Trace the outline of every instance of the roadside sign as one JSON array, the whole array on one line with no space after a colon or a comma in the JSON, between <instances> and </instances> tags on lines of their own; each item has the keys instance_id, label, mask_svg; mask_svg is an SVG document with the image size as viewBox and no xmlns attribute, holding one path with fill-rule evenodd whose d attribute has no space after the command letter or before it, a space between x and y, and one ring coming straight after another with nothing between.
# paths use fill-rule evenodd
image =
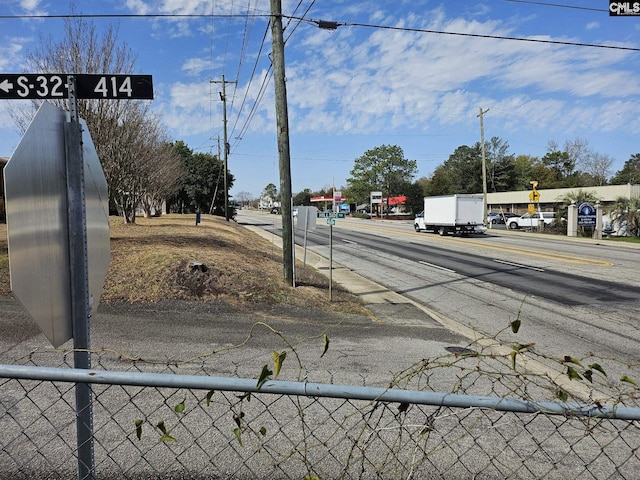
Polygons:
<instances>
[{"instance_id":1,"label":"roadside sign","mask_svg":"<svg viewBox=\"0 0 640 480\"><path fill-rule=\"evenodd\" d=\"M336 222L335 218L327 218L326 221L327 225L335 225L336 223Z\"/></svg>"},{"instance_id":2,"label":"roadside sign","mask_svg":"<svg viewBox=\"0 0 640 480\"><path fill-rule=\"evenodd\" d=\"M577 213L578 211L578 226L596 226L596 208L591 203L587 202L583 202L578 205Z\"/></svg>"},{"instance_id":3,"label":"roadside sign","mask_svg":"<svg viewBox=\"0 0 640 480\"><path fill-rule=\"evenodd\" d=\"M74 75L76 81L76 98L84 99L153 99L152 75L68 74L59 74L43 73L41 74L0 74L0 99L65 99L69 97L68 76Z\"/></svg>"},{"instance_id":4,"label":"roadside sign","mask_svg":"<svg viewBox=\"0 0 640 480\"><path fill-rule=\"evenodd\" d=\"M345 214L344 212L317 212L317 218L333 218L344 219L346 215Z\"/></svg>"},{"instance_id":5,"label":"roadside sign","mask_svg":"<svg viewBox=\"0 0 640 480\"><path fill-rule=\"evenodd\" d=\"M535 203L539 201L540 197L540 192L534 189L530 192L529 197L530 200Z\"/></svg>"},{"instance_id":6,"label":"roadside sign","mask_svg":"<svg viewBox=\"0 0 640 480\"><path fill-rule=\"evenodd\" d=\"M5 184L7 232L12 290L56 349L72 337L72 328L67 188L65 165L65 141L64 128L66 112L46 102L41 106L4 170ZM107 184L86 124L82 121L86 204L89 289L95 309L100 297L110 258L109 240Z\"/></svg>"},{"instance_id":7,"label":"roadside sign","mask_svg":"<svg viewBox=\"0 0 640 480\"><path fill-rule=\"evenodd\" d=\"M527 212L532 215L535 214L535 205L531 203L529 204L528 205Z\"/></svg>"}]
</instances>

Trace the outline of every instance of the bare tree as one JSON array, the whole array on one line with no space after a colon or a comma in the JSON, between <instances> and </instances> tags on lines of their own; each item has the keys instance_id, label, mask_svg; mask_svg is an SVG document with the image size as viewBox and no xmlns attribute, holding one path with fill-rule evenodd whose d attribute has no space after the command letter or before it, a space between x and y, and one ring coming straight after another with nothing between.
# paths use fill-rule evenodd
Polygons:
<instances>
[{"instance_id":1,"label":"bare tree","mask_svg":"<svg viewBox=\"0 0 640 480\"><path fill-rule=\"evenodd\" d=\"M583 167L584 171L592 177L596 185L600 186L605 185L611 174L611 168L614 162L613 158L606 154L601 154L593 151L585 161Z\"/></svg>"},{"instance_id":2,"label":"bare tree","mask_svg":"<svg viewBox=\"0 0 640 480\"><path fill-rule=\"evenodd\" d=\"M165 159L172 160L165 155L154 155L164 138L164 132L157 118L150 114L150 102L138 100L79 100L78 105L79 113L86 121L107 179L110 201L116 205L127 223L135 220L135 210L140 203L150 185L148 171L149 162ZM125 42L118 42L118 29L110 24L100 36L94 24L81 17L65 18L65 34L63 40L57 41L51 37L41 37L39 46L27 55L26 64L30 71L47 73L78 74L86 73L101 74L107 73L130 74L134 71L136 57ZM30 104L22 104L15 107L11 113L18 127L24 132L42 101L35 100ZM63 110L68 108L66 100L53 100ZM156 172L164 170L156 165Z\"/></svg>"}]
</instances>

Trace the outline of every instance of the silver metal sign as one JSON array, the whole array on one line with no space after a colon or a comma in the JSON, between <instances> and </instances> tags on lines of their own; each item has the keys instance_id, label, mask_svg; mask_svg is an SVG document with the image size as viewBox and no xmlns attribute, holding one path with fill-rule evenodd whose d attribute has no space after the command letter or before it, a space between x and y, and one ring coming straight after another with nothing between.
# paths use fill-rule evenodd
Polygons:
<instances>
[{"instance_id":1,"label":"silver metal sign","mask_svg":"<svg viewBox=\"0 0 640 480\"><path fill-rule=\"evenodd\" d=\"M13 292L35 320L55 348L72 338L72 330L67 199L64 129L66 112L46 102L40 108L21 141L4 169L7 225L11 282ZM110 258L109 241L107 184L96 152L86 125L82 121L83 135L84 171L86 186L87 232L89 288L95 310L99 301Z\"/></svg>"}]
</instances>

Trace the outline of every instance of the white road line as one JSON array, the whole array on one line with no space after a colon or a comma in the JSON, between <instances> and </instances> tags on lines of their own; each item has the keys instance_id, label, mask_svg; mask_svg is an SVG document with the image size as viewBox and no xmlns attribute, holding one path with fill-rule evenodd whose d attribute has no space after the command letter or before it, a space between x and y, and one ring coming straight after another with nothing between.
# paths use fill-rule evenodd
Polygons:
<instances>
[{"instance_id":1,"label":"white road line","mask_svg":"<svg viewBox=\"0 0 640 480\"><path fill-rule=\"evenodd\" d=\"M357 245L358 243L354 241L343 239L343 242L348 244Z\"/></svg>"},{"instance_id":2,"label":"white road line","mask_svg":"<svg viewBox=\"0 0 640 480\"><path fill-rule=\"evenodd\" d=\"M525 269L528 269L541 272L544 272L545 270L541 268L524 265L506 261L501 260L497 259L494 259L494 262L500 263Z\"/></svg>"},{"instance_id":3,"label":"white road line","mask_svg":"<svg viewBox=\"0 0 640 480\"><path fill-rule=\"evenodd\" d=\"M423 261L419 261L419 263L433 268L451 273L456 273L456 271L454 270L443 267L433 264Z\"/></svg>"}]
</instances>

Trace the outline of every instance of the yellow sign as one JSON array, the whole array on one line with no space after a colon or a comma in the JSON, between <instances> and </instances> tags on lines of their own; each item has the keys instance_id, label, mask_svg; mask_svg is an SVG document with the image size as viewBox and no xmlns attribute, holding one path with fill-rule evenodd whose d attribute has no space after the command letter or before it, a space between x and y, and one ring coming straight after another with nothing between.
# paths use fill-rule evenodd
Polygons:
<instances>
[{"instance_id":1,"label":"yellow sign","mask_svg":"<svg viewBox=\"0 0 640 480\"><path fill-rule=\"evenodd\" d=\"M529 205L528 203L528 213L531 214L535 214L535 205L530 203Z\"/></svg>"},{"instance_id":2,"label":"yellow sign","mask_svg":"<svg viewBox=\"0 0 640 480\"><path fill-rule=\"evenodd\" d=\"M530 192L529 197L530 200L535 203L539 201L540 197L540 193L535 189Z\"/></svg>"}]
</instances>

